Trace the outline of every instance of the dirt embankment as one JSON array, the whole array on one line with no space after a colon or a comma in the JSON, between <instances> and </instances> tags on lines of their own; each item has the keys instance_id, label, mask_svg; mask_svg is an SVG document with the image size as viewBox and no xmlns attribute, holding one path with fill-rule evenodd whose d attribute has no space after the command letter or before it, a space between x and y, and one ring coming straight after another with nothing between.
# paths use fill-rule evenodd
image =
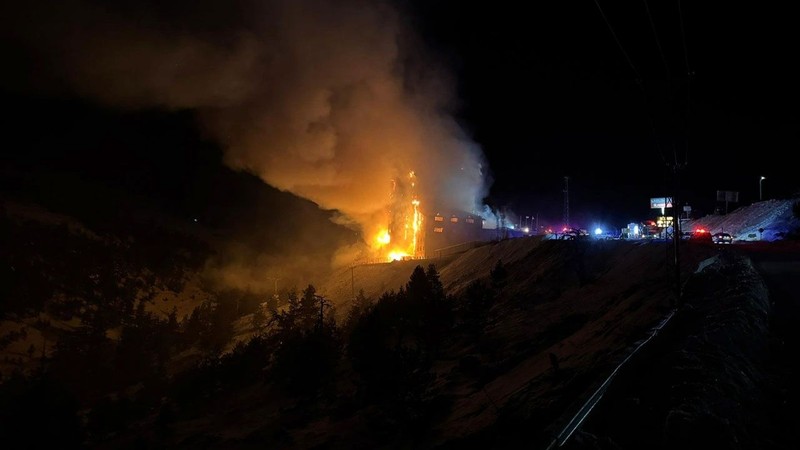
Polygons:
<instances>
[{"instance_id":1,"label":"dirt embankment","mask_svg":"<svg viewBox=\"0 0 800 450\"><path fill-rule=\"evenodd\" d=\"M685 304L665 331L641 356L623 370L611 389L567 446L570 450L585 449L633 449L650 448L673 449L782 449L784 431L778 428L775 416L781 412L779 384L770 368L775 347L769 328L770 302L766 286L748 259L728 252L722 252L688 280L685 290Z\"/></svg>"}]
</instances>

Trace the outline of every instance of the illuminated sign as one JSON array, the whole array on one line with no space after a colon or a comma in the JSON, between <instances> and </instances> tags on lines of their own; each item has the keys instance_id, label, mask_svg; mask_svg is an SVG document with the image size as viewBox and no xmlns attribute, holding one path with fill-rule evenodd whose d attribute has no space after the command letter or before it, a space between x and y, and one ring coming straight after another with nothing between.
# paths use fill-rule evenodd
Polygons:
<instances>
[{"instance_id":1,"label":"illuminated sign","mask_svg":"<svg viewBox=\"0 0 800 450\"><path fill-rule=\"evenodd\" d=\"M650 198L650 209L655 209L672 208L672 197L660 197L656 198Z\"/></svg>"}]
</instances>

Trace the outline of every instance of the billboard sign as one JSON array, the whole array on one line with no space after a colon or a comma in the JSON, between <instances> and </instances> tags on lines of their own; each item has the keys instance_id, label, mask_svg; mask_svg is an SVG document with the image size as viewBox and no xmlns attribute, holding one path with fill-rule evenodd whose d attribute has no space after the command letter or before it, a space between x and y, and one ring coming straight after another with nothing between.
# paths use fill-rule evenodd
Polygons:
<instances>
[{"instance_id":1,"label":"billboard sign","mask_svg":"<svg viewBox=\"0 0 800 450\"><path fill-rule=\"evenodd\" d=\"M717 201L721 201L738 203L738 199L739 191L727 191L717 190Z\"/></svg>"},{"instance_id":2,"label":"billboard sign","mask_svg":"<svg viewBox=\"0 0 800 450\"><path fill-rule=\"evenodd\" d=\"M672 208L672 197L659 197L657 198L650 198L650 209L657 209Z\"/></svg>"}]
</instances>

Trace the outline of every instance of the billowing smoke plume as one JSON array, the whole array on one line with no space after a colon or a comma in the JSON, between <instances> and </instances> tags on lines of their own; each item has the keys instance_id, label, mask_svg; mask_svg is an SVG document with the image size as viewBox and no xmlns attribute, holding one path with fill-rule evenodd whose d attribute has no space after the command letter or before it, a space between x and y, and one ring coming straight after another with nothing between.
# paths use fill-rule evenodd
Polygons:
<instances>
[{"instance_id":1,"label":"billowing smoke plume","mask_svg":"<svg viewBox=\"0 0 800 450\"><path fill-rule=\"evenodd\" d=\"M162 108L195 111L210 136L224 148L224 162L232 168L253 173L272 186L310 200L325 209L334 209L369 236L377 225L385 223L391 181L415 170L423 212L439 207L475 211L480 208L487 186L481 151L462 131L450 116L453 82L423 49L398 10L385 2L362 0L313 0L126 2L111 4L103 1L62 0L54 2L39 2L4 14L3 25L8 39L38 57L38 71L25 81L33 88L50 87L75 93L114 108Z\"/></svg>"}]
</instances>

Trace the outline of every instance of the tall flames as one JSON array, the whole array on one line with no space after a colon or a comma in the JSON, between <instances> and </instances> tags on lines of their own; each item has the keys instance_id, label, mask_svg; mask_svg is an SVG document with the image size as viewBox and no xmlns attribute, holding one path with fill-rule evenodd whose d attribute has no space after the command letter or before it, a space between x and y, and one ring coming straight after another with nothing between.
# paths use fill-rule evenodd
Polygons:
<instances>
[{"instance_id":1,"label":"tall flames","mask_svg":"<svg viewBox=\"0 0 800 450\"><path fill-rule=\"evenodd\" d=\"M415 171L410 171L407 178L400 180L396 179L392 180L392 184L389 207L387 213L388 218L386 227L381 228L374 239L377 251L381 259L389 261L407 259L415 259L424 257L423 215L420 210L420 201L416 191L417 183Z\"/></svg>"},{"instance_id":2,"label":"tall flames","mask_svg":"<svg viewBox=\"0 0 800 450\"><path fill-rule=\"evenodd\" d=\"M392 2L355 0L240 0L215 9L191 8L191 14L174 14L178 7L165 8L159 2L136 2L135 12L128 3L60 0L43 7L37 2L17 2L0 17L0 34L31 53L16 66L46 64L49 73L40 77L3 77L10 92L44 92L126 112L155 111L178 112L179 134L188 131L185 113L194 115L199 133L220 148L225 166L260 178L271 187L312 202L331 215L335 227L323 234L319 223L304 220L307 202L281 204L281 217L294 217L291 238L274 240L269 232L259 246L239 245L240 232L230 236L236 251L230 250L215 263L239 284L261 284L264 273L317 273L308 263L310 251L319 256L311 259L322 269L370 261L424 256L423 216L439 208L486 211L483 200L492 181L481 149L449 113L457 102L457 83L439 55L428 51L404 8L396 9ZM177 146L176 152L163 157L195 160L193 149ZM355 242L344 240L339 225L347 228ZM392 179L391 205L387 207L387 182ZM415 175L407 172L413 168L422 184L415 187ZM260 212L262 199L254 197ZM81 7L102 2L102 7Z\"/></svg>"}]
</instances>

